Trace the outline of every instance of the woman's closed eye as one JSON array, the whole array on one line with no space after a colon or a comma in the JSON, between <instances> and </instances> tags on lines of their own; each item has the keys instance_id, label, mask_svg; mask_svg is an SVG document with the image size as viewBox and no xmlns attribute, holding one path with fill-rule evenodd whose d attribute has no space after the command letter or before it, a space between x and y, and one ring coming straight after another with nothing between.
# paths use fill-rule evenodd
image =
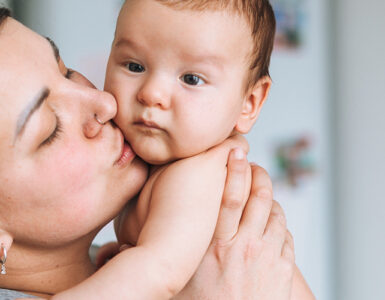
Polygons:
<instances>
[{"instance_id":1,"label":"woman's closed eye","mask_svg":"<svg viewBox=\"0 0 385 300\"><path fill-rule=\"evenodd\" d=\"M61 132L62 132L62 125L60 120L56 115L56 125L54 130L49 137L42 142L40 146L40 147L47 146L51 144L59 137Z\"/></svg>"},{"instance_id":2,"label":"woman's closed eye","mask_svg":"<svg viewBox=\"0 0 385 300\"><path fill-rule=\"evenodd\" d=\"M181 80L185 83L189 85L195 86L199 86L205 83L205 82L202 78L197 75L193 74L184 74L181 78Z\"/></svg>"},{"instance_id":3,"label":"woman's closed eye","mask_svg":"<svg viewBox=\"0 0 385 300\"><path fill-rule=\"evenodd\" d=\"M137 63L133 62L130 62L125 65L128 70L134 73L141 73L145 71L145 68L141 65Z\"/></svg>"}]
</instances>

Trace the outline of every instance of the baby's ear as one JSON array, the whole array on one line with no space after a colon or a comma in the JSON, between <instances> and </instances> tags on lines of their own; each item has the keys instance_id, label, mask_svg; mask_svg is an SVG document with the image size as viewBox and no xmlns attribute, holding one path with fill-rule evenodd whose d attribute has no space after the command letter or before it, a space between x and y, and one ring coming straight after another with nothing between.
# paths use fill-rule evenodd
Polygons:
<instances>
[{"instance_id":1,"label":"baby's ear","mask_svg":"<svg viewBox=\"0 0 385 300\"><path fill-rule=\"evenodd\" d=\"M238 132L244 134L250 130L257 119L264 103L268 96L271 85L271 80L269 76L264 76L257 81L247 92L243 101L243 105L241 113L237 122L234 129Z\"/></svg>"}]
</instances>

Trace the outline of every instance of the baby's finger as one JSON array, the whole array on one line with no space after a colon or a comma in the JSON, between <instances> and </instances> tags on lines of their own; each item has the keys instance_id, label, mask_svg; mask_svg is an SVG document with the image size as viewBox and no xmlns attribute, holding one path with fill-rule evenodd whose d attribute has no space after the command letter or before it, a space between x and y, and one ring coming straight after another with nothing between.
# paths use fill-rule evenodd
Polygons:
<instances>
[{"instance_id":1,"label":"baby's finger","mask_svg":"<svg viewBox=\"0 0 385 300\"><path fill-rule=\"evenodd\" d=\"M267 223L269 218L272 206L272 184L268 174L264 169L258 166L254 165L252 167L252 181L251 192L244 211L241 222L240 227L240 231L244 232L247 236L255 236L261 239Z\"/></svg>"},{"instance_id":2,"label":"baby's finger","mask_svg":"<svg viewBox=\"0 0 385 300\"><path fill-rule=\"evenodd\" d=\"M242 149L238 148L231 151L228 162L227 169L227 176L221 206L214 236L214 239L218 239L225 242L231 240L237 232L244 205L244 192L246 183L247 173L249 170L249 166L247 161L245 152Z\"/></svg>"},{"instance_id":3,"label":"baby's finger","mask_svg":"<svg viewBox=\"0 0 385 300\"><path fill-rule=\"evenodd\" d=\"M276 254L281 254L282 250L282 246L285 241L287 229L286 228L286 219L283 211L278 202L274 201L273 200L273 204L270 216L266 226L265 231L262 239L274 245L275 245Z\"/></svg>"}]
</instances>

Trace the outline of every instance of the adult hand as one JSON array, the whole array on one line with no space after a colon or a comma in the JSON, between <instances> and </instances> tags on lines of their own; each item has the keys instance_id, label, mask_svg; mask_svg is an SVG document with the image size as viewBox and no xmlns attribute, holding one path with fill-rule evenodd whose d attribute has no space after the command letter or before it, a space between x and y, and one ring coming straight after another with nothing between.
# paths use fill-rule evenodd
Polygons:
<instances>
[{"instance_id":1,"label":"adult hand","mask_svg":"<svg viewBox=\"0 0 385 300\"><path fill-rule=\"evenodd\" d=\"M227 179L217 226L212 242L196 273L179 295L174 299L197 299L201 300L230 299L289 299L291 291L294 269L294 252L292 239L286 228L286 220L282 209L272 198L272 185L269 177L263 169L257 166L252 166L252 183L246 206L244 192L249 189L246 185L246 180L250 167L246 159L236 159L234 151L229 155Z\"/></svg>"}]
</instances>

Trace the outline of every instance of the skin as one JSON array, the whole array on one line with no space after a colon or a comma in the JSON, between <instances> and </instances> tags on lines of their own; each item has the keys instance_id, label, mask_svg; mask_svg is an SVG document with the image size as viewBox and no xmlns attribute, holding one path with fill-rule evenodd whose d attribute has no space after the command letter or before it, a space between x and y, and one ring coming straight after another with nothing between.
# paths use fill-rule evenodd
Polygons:
<instances>
[{"instance_id":1,"label":"skin","mask_svg":"<svg viewBox=\"0 0 385 300\"><path fill-rule=\"evenodd\" d=\"M139 190L147 177L147 166L133 155L122 166L116 163L122 152L122 135L119 129L109 123L103 126L96 122L94 115L103 121L109 121L116 113L116 103L110 94L98 91L83 77L77 73L72 74L69 80L65 77L67 70L62 61L56 61L52 47L48 41L12 19L7 19L1 28L0 79L0 125L1 129L0 160L0 197L1 201L0 220L0 228L11 237L6 242L8 246L14 240L8 259L8 272L18 277L17 282L22 282L32 271L35 275L28 285L38 291L55 292L73 285L94 272L87 255L75 255L76 251L87 246L101 227L115 216L127 200L131 199ZM49 96L31 116L19 136L15 137L18 121L22 113L45 87L50 90ZM49 143L43 144L52 134L59 120L61 126L58 136ZM2 286L12 288L14 283L10 276L0 278ZM52 276L49 281L41 279L46 277L45 272L56 274L62 271L67 280L63 281L61 276ZM75 269L80 273L71 279L67 275L71 268ZM52 259L60 257L52 267ZM67 250L72 253L61 256Z\"/></svg>"},{"instance_id":2,"label":"skin","mask_svg":"<svg viewBox=\"0 0 385 300\"><path fill-rule=\"evenodd\" d=\"M8 18L1 27L0 36L0 136L1 140L0 153L0 241L8 251L7 276L0 276L0 286L46 297L67 289L65 294L57 295L65 299L87 299L87 289L83 284L90 285L91 290L100 287L100 280L119 263L119 254L96 273L88 257L88 249L93 238L100 227L114 217L128 200L138 191L146 179L147 171L145 165L133 157L123 165L115 163L121 151L119 130L109 123L103 126L94 120L95 113L102 122L107 122L115 115L116 107L110 95L95 90L85 78L76 72L70 79L64 77L68 70L61 61L57 63L52 49L46 40L14 20ZM242 293L233 293L236 300L238 295L251 295L258 300L262 294L255 284L241 285L237 279L240 275L251 280L259 280L271 270L266 264L257 269L256 257L251 256L246 260L238 253L246 251L253 240L255 223L240 222L241 215L252 217L255 212L248 204L243 212L244 204L242 184L249 168L245 157L240 160L230 155L227 182L217 227L212 245L192 281L200 284L189 284L185 289L185 297L189 299L202 295L199 299L225 299L228 288ZM278 250L274 253L287 253L282 249L293 246L282 237L282 232L286 232L286 225L275 221L284 218L283 212L274 213L277 217L269 218L271 210L267 205L258 228L273 226L281 229L272 231L270 243ZM291 287L291 263L284 263L277 254L272 261L276 264L273 288L276 296L280 292L282 297L265 299L284 299ZM15 139L15 133L20 115L44 86L51 90L47 99L31 117L25 127L23 137ZM253 184L252 195L257 196L261 190L265 196L255 198L256 202L272 203L271 185L267 174L257 167L253 167ZM55 128L57 120L56 113L60 118L62 128L57 139L41 147ZM83 292L84 297L74 297L74 285ZM271 248L262 243L260 250L269 254ZM216 256L218 248L227 255ZM236 264L239 272L230 272ZM78 171L77 166L87 173ZM266 219L272 220L265 224Z\"/></svg>"},{"instance_id":3,"label":"skin","mask_svg":"<svg viewBox=\"0 0 385 300\"><path fill-rule=\"evenodd\" d=\"M244 18L227 10L200 12L188 10L176 10L152 0L133 0L125 2L120 14L106 74L105 90L113 94L117 100L119 109L115 121L137 154L146 161L152 164L162 164L181 158L190 157L221 143L234 132L246 133L252 126L267 96L271 83L269 78L263 78L245 93L245 87L249 72L249 52L253 47L250 28Z\"/></svg>"}]
</instances>

